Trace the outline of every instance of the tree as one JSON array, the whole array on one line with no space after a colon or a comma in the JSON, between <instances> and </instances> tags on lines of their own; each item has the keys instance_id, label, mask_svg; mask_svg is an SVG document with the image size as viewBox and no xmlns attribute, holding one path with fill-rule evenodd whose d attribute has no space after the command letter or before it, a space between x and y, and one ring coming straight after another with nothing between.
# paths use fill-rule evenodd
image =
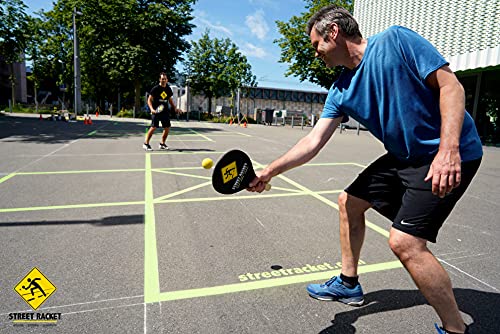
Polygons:
<instances>
[{"instance_id":1,"label":"tree","mask_svg":"<svg viewBox=\"0 0 500 334\"><path fill-rule=\"evenodd\" d=\"M339 68L328 69L321 60L314 57L315 51L311 44L310 39L306 32L307 23L310 17L321 8L325 6L334 4L343 7L352 12L353 8L353 1L345 0L339 0L335 1L327 0L306 0L306 11L299 16L293 16L288 22L276 21L279 31L283 37L273 41L278 44L282 50L279 62L290 64L285 75L288 76L293 75L298 77L301 81L308 80L321 86L328 89L340 72Z\"/></svg>"},{"instance_id":2,"label":"tree","mask_svg":"<svg viewBox=\"0 0 500 334\"><path fill-rule=\"evenodd\" d=\"M209 30L206 30L199 41L193 41L191 49L184 64L186 69L185 75L190 81L190 87L194 93L203 93L209 100L209 105L208 113L211 114L211 102L212 98L216 98L230 94L234 99L234 91L243 86L256 86L256 78L251 71L251 66L244 55L239 52L238 47L229 39L211 39L209 35Z\"/></svg>"},{"instance_id":3,"label":"tree","mask_svg":"<svg viewBox=\"0 0 500 334\"><path fill-rule=\"evenodd\" d=\"M29 37L27 33L28 17L25 12L26 6L21 0L2 0L0 4L0 55L8 65L10 70L10 79L12 91L12 103L15 107L15 92L16 80L14 70L14 63L22 60L23 56L23 52L25 48L27 40Z\"/></svg>"},{"instance_id":4,"label":"tree","mask_svg":"<svg viewBox=\"0 0 500 334\"><path fill-rule=\"evenodd\" d=\"M26 50L27 58L32 61L32 74L27 79L33 82L34 90L34 99L36 107L36 112L38 112L38 101L37 97L38 93L38 89L40 86L40 81L43 74L42 67L40 63L42 55L42 51L41 48L44 40L43 23L41 19L37 18L29 17L28 22L28 30L30 34L31 38L26 44Z\"/></svg>"},{"instance_id":5,"label":"tree","mask_svg":"<svg viewBox=\"0 0 500 334\"><path fill-rule=\"evenodd\" d=\"M118 93L127 90L134 91L136 108L140 108L141 87L146 83L155 81L161 71L171 72L183 53L189 48L189 43L183 39L192 32L192 6L196 0L109 0L105 1L95 0L58 0L51 11L46 14L50 29L48 43L54 52L65 58L65 64L71 64L73 54L72 15L74 7L83 14L76 19L80 50L82 85L82 95L93 98L97 101L105 100L112 101Z\"/></svg>"}]
</instances>

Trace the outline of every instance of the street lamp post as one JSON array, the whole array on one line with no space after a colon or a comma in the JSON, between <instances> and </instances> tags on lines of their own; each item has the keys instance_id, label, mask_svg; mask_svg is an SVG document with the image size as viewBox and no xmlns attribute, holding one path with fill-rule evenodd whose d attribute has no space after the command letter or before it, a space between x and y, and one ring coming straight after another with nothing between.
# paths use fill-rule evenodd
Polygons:
<instances>
[{"instance_id":1,"label":"street lamp post","mask_svg":"<svg viewBox=\"0 0 500 334\"><path fill-rule=\"evenodd\" d=\"M81 89L80 84L81 86L80 73L80 61L79 46L77 34L76 21L76 15L82 15L81 11L77 11L75 6L73 13L73 26L74 48L74 114L76 120L80 106L81 98Z\"/></svg>"},{"instance_id":2,"label":"street lamp post","mask_svg":"<svg viewBox=\"0 0 500 334\"><path fill-rule=\"evenodd\" d=\"M62 82L60 86L60 91L62 91L63 92L63 96L61 110L65 110L65 99L66 85L64 82L64 78L65 68L64 61L63 61L59 59L58 58L58 62L62 65Z\"/></svg>"},{"instance_id":3,"label":"street lamp post","mask_svg":"<svg viewBox=\"0 0 500 334\"><path fill-rule=\"evenodd\" d=\"M190 88L190 84L191 80L192 79L188 78L186 80L186 119L188 122L189 118L189 114L191 107L190 102L191 104L190 97L191 99Z\"/></svg>"}]
</instances>

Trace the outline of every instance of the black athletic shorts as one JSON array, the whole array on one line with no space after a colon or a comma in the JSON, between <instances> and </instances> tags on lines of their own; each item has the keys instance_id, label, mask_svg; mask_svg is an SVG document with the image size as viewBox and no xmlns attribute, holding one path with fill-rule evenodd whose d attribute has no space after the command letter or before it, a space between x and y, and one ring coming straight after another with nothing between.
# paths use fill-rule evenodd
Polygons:
<instances>
[{"instance_id":1,"label":"black athletic shorts","mask_svg":"<svg viewBox=\"0 0 500 334\"><path fill-rule=\"evenodd\" d=\"M165 110L159 113L152 113L151 116L152 121L151 124L152 127L158 128L159 126L160 120L163 128L170 128L171 124L169 115L169 111Z\"/></svg>"},{"instance_id":2,"label":"black athletic shorts","mask_svg":"<svg viewBox=\"0 0 500 334\"><path fill-rule=\"evenodd\" d=\"M345 190L349 194L369 202L375 210L393 222L392 227L411 235L435 242L439 230L457 202L463 194L472 180L480 165L481 159L463 162L461 166L461 181L460 185L442 198L432 193L432 180L424 181L432 162L413 164L401 161L389 154L385 154L368 166Z\"/></svg>"}]
</instances>

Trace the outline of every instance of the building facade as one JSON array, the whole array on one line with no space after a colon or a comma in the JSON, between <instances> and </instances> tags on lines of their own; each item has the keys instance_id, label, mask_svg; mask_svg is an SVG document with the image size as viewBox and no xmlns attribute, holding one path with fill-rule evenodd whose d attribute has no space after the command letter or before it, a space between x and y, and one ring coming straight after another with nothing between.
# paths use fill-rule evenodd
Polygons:
<instances>
[{"instance_id":1,"label":"building facade","mask_svg":"<svg viewBox=\"0 0 500 334\"><path fill-rule=\"evenodd\" d=\"M262 87L246 87L241 90L239 98L235 97L234 101L228 96L212 100L211 112L215 113L219 106L233 106L236 111L239 104L239 112L245 116L258 120L258 110L274 109L276 113L281 111L283 116L290 114L304 114L309 117L314 114L316 118L321 114L327 96L327 92L318 92ZM185 88L186 93L180 97L178 103L183 110L188 110L191 112L208 112L209 99L202 95L193 95L189 94L189 87Z\"/></svg>"},{"instance_id":2,"label":"building facade","mask_svg":"<svg viewBox=\"0 0 500 334\"><path fill-rule=\"evenodd\" d=\"M440 52L450 64L450 68L454 71L464 87L466 94L466 109L473 117L482 140L484 144L499 145L500 141L500 24L500 0L417 0L402 1L398 0L355 0L354 5L354 16L359 24L361 32L365 38L373 35L393 25L402 25L415 31L430 41Z\"/></svg>"},{"instance_id":3,"label":"building facade","mask_svg":"<svg viewBox=\"0 0 500 334\"><path fill-rule=\"evenodd\" d=\"M16 82L15 91L15 98L16 102L25 103L27 102L27 95L26 66L24 61L14 63L14 73ZM6 64L6 63L0 55L0 105L8 105L8 101L12 99L12 94L10 78L10 65Z\"/></svg>"}]
</instances>

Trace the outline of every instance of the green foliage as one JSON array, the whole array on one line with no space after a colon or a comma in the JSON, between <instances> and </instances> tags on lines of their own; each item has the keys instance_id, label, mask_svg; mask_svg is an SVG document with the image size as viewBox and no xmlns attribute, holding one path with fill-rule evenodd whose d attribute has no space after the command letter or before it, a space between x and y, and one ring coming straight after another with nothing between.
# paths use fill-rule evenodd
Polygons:
<instances>
[{"instance_id":1,"label":"green foliage","mask_svg":"<svg viewBox=\"0 0 500 334\"><path fill-rule=\"evenodd\" d=\"M194 94L202 93L210 99L233 94L235 90L243 86L256 86L256 78L251 71L251 66L248 62L246 57L241 53L236 45L229 39L211 39L207 30L198 41L193 41L191 49L184 64L187 70L184 75L189 79L189 85Z\"/></svg>"},{"instance_id":2,"label":"green foliage","mask_svg":"<svg viewBox=\"0 0 500 334\"><path fill-rule=\"evenodd\" d=\"M59 73L59 83L73 83L73 11L75 7L83 15L76 15L76 23L80 48L82 96L91 98L95 101L116 101L117 93L124 94L133 91L137 109L140 107L141 87L156 83L159 72L173 73L173 68L177 61L181 60L181 54L189 49L189 44L184 38L191 33L193 26L190 22L192 18L192 6L197 0L56 0L52 10L42 14L45 26L46 39L42 44L42 53L47 60L44 73Z\"/></svg>"},{"instance_id":3,"label":"green foliage","mask_svg":"<svg viewBox=\"0 0 500 334\"><path fill-rule=\"evenodd\" d=\"M25 12L26 6L21 0L2 0L0 3L0 53L4 59L8 64L22 60L21 59L21 54L25 47L29 36L27 32L28 22L28 17Z\"/></svg>"},{"instance_id":4,"label":"green foliage","mask_svg":"<svg viewBox=\"0 0 500 334\"><path fill-rule=\"evenodd\" d=\"M287 76L293 75L298 77L301 81L308 80L321 86L328 89L339 74L339 68L328 69L321 60L314 57L315 51L311 44L310 39L306 32L307 23L310 17L321 8L325 6L334 4L343 7L352 12L353 8L353 1L345 0L338 0L334 1L328 0L306 0L306 11L299 16L293 16L288 22L276 21L279 31L283 37L273 41L279 45L282 51L279 62L289 64L288 71L284 74Z\"/></svg>"},{"instance_id":5,"label":"green foliage","mask_svg":"<svg viewBox=\"0 0 500 334\"><path fill-rule=\"evenodd\" d=\"M9 79L11 83L12 91L12 101L15 106L15 89L16 81L13 68L14 63L22 60L22 54L25 48L29 35L27 29L28 25L27 21L28 17L25 12L26 6L21 0L0 0L0 52L5 62L9 65L10 73Z\"/></svg>"}]
</instances>

